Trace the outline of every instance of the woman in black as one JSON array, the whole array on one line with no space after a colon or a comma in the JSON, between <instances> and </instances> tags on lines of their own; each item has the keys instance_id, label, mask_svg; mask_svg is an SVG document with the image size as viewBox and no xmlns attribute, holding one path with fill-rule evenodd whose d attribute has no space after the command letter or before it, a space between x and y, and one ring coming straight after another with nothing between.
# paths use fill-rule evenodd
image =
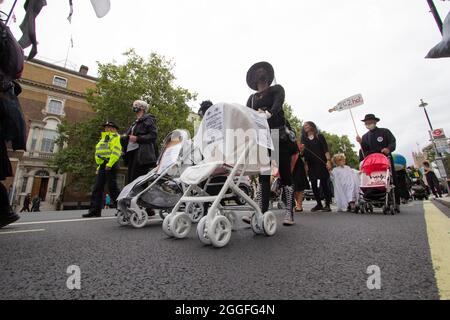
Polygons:
<instances>
[{"instance_id":1,"label":"woman in black","mask_svg":"<svg viewBox=\"0 0 450 320\"><path fill-rule=\"evenodd\" d=\"M310 185L308 180L306 171L305 167L305 163L302 156L298 153L292 157L292 171L295 189L295 199L296 205L295 212L303 212L304 191L310 188ZM302 144L298 142L297 143L299 150L302 148Z\"/></svg>"},{"instance_id":2,"label":"woman in black","mask_svg":"<svg viewBox=\"0 0 450 320\"><path fill-rule=\"evenodd\" d=\"M332 168L331 157L325 137L321 134L319 132L316 125L312 122L306 122L303 127L301 152L304 156L308 167L308 173L313 191L317 204L311 211L314 212L318 211L331 212L331 208L330 207L332 199L331 191L329 182L330 176L329 172ZM324 194L326 203L325 207L322 206L321 193L318 184L320 181L320 187Z\"/></svg>"},{"instance_id":3,"label":"woman in black","mask_svg":"<svg viewBox=\"0 0 450 320\"><path fill-rule=\"evenodd\" d=\"M272 130L277 129L281 129L288 125L284 115L283 106L285 99L285 92L282 86L278 85L271 86L274 79L274 69L268 62L261 62L252 66L247 73L247 83L249 87L257 92L248 98L247 106L253 109L266 114L268 119L269 126ZM294 217L293 213L294 207L294 189L291 171L291 158L293 154L292 149L287 142L280 141L279 148L276 152L279 152L279 161L278 166L288 211L285 217L283 224L289 226L294 224ZM263 213L267 212L269 208L270 196L270 174L259 176L259 187L257 191L256 199ZM249 223L250 219L244 216L243 221Z\"/></svg>"},{"instance_id":4,"label":"woman in black","mask_svg":"<svg viewBox=\"0 0 450 320\"><path fill-rule=\"evenodd\" d=\"M138 100L133 103L133 110L136 114L137 118L136 120L129 129L122 144L124 149L125 156L124 157L125 163L128 167L128 184L137 178L148 173L156 164L158 155L156 143L157 137L157 133L156 120L154 116L147 114L149 107L146 102Z\"/></svg>"}]
</instances>

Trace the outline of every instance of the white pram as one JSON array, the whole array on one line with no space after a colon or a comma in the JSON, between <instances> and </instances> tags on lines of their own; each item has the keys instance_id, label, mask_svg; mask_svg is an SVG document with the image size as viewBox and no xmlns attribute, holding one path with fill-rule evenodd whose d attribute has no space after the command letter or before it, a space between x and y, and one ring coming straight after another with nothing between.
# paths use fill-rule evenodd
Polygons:
<instances>
[{"instance_id":1,"label":"white pram","mask_svg":"<svg viewBox=\"0 0 450 320\"><path fill-rule=\"evenodd\" d=\"M205 115L193 143L202 153L204 160L200 163L186 169L180 177L181 182L188 186L183 196L163 222L163 230L169 237L184 238L189 234L191 227L191 220L185 212L178 212L183 203L212 203L206 216L202 218L197 226L197 236L202 243L219 247L226 246L230 240L233 226L237 221L236 214L232 211L228 210L220 204L230 188L235 195L244 199L254 212L251 221L252 230L257 234L274 235L277 229L277 220L275 214L269 211L263 215L258 205L244 192L239 187L239 180L245 175L255 175L264 172L270 172L270 160L267 149L274 149L267 120L263 115L249 108L240 105L220 103L210 107ZM227 179L217 196L212 196L205 194L199 185L211 176L226 175ZM239 177L237 183L235 177ZM198 195L192 196L192 192Z\"/></svg>"},{"instance_id":2,"label":"white pram","mask_svg":"<svg viewBox=\"0 0 450 320\"><path fill-rule=\"evenodd\" d=\"M126 225L130 224L136 228L141 228L145 226L149 219L149 211L154 210L158 211L160 217L163 219L172 209L176 205L183 194L184 189L179 180L181 173L188 167L194 164L194 154L189 132L185 130L175 130L167 136L163 143L163 147L156 167L147 174L138 178L125 187L121 192L117 200L118 206L117 220L120 225Z\"/></svg>"}]
</instances>

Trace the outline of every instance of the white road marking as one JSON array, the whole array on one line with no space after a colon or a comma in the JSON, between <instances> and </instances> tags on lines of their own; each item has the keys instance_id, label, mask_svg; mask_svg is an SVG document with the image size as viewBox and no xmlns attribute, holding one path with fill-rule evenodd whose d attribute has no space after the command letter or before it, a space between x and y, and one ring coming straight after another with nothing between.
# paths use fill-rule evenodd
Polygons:
<instances>
[{"instance_id":1,"label":"white road marking","mask_svg":"<svg viewBox=\"0 0 450 320\"><path fill-rule=\"evenodd\" d=\"M9 225L12 226L19 226L34 225L53 224L57 223L76 222L86 222L104 220L112 220L117 218L115 217L99 217L101 218L96 218L76 219L57 220L41 221L30 222L16 223Z\"/></svg>"},{"instance_id":2,"label":"white road marking","mask_svg":"<svg viewBox=\"0 0 450 320\"><path fill-rule=\"evenodd\" d=\"M46 230L44 229L36 229L34 230L28 230L14 231L0 232L0 235L13 234L30 233L40 232L44 232Z\"/></svg>"}]
</instances>

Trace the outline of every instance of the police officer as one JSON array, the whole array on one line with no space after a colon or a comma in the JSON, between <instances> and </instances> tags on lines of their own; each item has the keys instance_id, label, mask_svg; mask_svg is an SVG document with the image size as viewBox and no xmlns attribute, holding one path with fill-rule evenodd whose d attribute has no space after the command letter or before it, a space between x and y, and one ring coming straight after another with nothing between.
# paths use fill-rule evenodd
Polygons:
<instances>
[{"instance_id":1,"label":"police officer","mask_svg":"<svg viewBox=\"0 0 450 320\"><path fill-rule=\"evenodd\" d=\"M398 185L394 162L392 154L396 149L396 139L390 130L385 128L379 128L377 125L380 120L373 114L367 114L363 120L367 129L369 130L362 138L358 136L357 140L361 145L360 160L361 161L367 156L374 153L381 153L390 158L394 185ZM396 210L399 211L400 199L399 189L395 188Z\"/></svg>"},{"instance_id":2,"label":"police officer","mask_svg":"<svg viewBox=\"0 0 450 320\"><path fill-rule=\"evenodd\" d=\"M119 195L120 191L117 185L116 176L117 174L118 162L121 156L122 148L118 131L118 126L113 122L109 121L104 124L104 130L102 133L101 138L96 147L95 159L98 166L95 183L92 189L91 202L91 206L88 213L82 216L85 218L96 217L100 217L103 206L103 195L105 184L107 184L111 197L112 203L114 203Z\"/></svg>"}]
</instances>

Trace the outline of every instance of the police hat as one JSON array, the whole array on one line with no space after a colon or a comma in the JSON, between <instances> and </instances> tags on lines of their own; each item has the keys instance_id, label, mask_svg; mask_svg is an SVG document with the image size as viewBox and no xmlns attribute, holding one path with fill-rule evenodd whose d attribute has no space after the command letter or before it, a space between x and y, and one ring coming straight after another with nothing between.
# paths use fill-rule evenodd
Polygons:
<instances>
[{"instance_id":1,"label":"police hat","mask_svg":"<svg viewBox=\"0 0 450 320\"><path fill-rule=\"evenodd\" d=\"M103 128L108 127L117 128L115 129L119 130L119 128L115 123L111 121L107 121L103 126Z\"/></svg>"}]
</instances>

